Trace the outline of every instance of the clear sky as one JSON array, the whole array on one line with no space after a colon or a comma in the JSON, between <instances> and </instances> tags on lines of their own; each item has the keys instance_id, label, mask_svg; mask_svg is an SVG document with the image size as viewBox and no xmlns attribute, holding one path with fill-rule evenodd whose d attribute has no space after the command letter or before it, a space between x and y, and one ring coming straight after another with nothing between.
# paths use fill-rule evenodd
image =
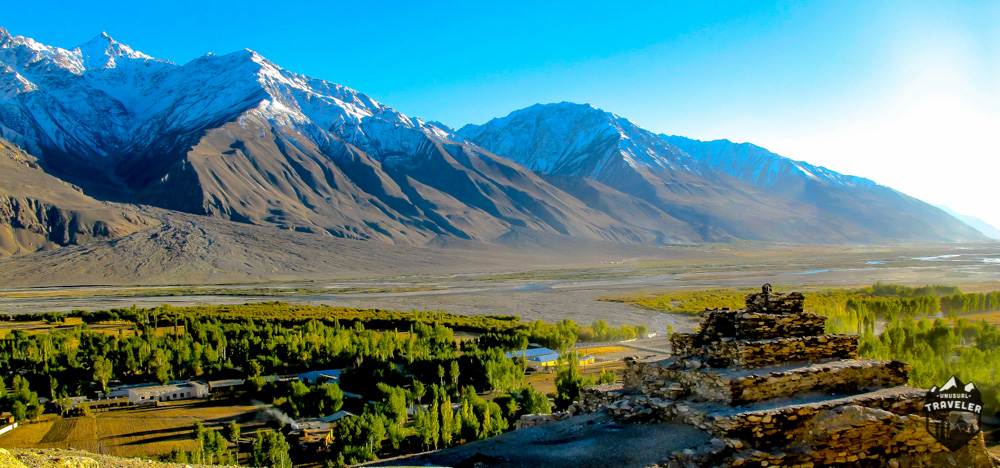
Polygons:
<instances>
[{"instance_id":1,"label":"clear sky","mask_svg":"<svg viewBox=\"0 0 1000 468\"><path fill-rule=\"evenodd\" d=\"M845 1L809 2L647 2L578 0L570 2L267 1L67 2L37 0L33 2L4 2L0 26L50 45L73 48L105 30L118 41L151 55L182 63L209 52L221 54L245 48L254 49L286 69L350 86L407 114L459 127L466 123L480 123L532 104L565 101L587 103L617 113L654 132L755 143L785 156L871 179L932 203L942 204L1000 226L1000 7L1000 2Z\"/></svg>"}]
</instances>

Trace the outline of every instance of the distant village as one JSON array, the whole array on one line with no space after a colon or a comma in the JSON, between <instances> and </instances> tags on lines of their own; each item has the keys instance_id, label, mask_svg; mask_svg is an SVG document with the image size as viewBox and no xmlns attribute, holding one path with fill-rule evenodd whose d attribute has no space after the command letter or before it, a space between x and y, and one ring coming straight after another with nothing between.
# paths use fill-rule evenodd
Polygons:
<instances>
[{"instance_id":1,"label":"distant village","mask_svg":"<svg viewBox=\"0 0 1000 468\"><path fill-rule=\"evenodd\" d=\"M89 413L159 406L166 403L188 400L224 398L246 390L251 385L246 379L221 379L217 380L176 380L161 384L155 382L112 386L105 392L97 392L94 398L83 396L68 397L68 401L53 401L43 396L38 401L46 406L63 407L69 415L84 415ZM295 437L301 446L321 445L328 444L331 432L337 421L353 414L344 410L319 418L287 419L291 431L289 435ZM507 359L523 358L529 370L540 371L550 371L559 365L561 356L559 352L536 344L529 344L527 349L504 353ZM344 369L324 369L292 374L264 376L263 381L269 383L298 381L307 385L314 385L332 383L340 385ZM583 355L577 358L580 366L595 364L594 355ZM0 434L7 432L18 426L9 416L3 423L7 425L0 429ZM345 398L363 400L364 396L348 392L343 392ZM417 408L410 408L409 412L414 413Z\"/></svg>"}]
</instances>

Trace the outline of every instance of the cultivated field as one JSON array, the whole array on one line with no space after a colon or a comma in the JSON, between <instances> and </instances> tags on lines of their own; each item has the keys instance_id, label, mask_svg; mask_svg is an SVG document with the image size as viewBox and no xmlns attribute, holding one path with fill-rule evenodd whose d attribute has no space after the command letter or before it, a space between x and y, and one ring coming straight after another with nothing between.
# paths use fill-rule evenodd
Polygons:
<instances>
[{"instance_id":1,"label":"cultivated field","mask_svg":"<svg viewBox=\"0 0 1000 468\"><path fill-rule=\"evenodd\" d=\"M966 319L973 322L985 321L992 324L1000 325L1000 311L991 311L989 312L979 313L975 314L959 315L956 319Z\"/></svg>"},{"instance_id":2,"label":"cultivated field","mask_svg":"<svg viewBox=\"0 0 1000 468\"><path fill-rule=\"evenodd\" d=\"M43 417L40 422L26 424L0 437L0 446L16 448L66 448L80 449L95 453L126 457L151 457L170 452L175 446L187 450L195 449L195 442L191 434L196 422L200 421L208 427L220 428L235 418L243 424L254 421L257 408L249 405L226 406L200 401L155 408L97 413L94 417L78 417L66 418L50 415Z\"/></svg>"},{"instance_id":3,"label":"cultivated field","mask_svg":"<svg viewBox=\"0 0 1000 468\"><path fill-rule=\"evenodd\" d=\"M96 324L85 325L79 317L66 317L64 322L49 323L41 320L23 321L0 321L0 340L15 330L19 330L29 334L35 334L48 333L59 330L71 330L77 326L86 326L88 331L125 336L129 336L135 333L135 329L132 323L126 322L107 322ZM155 331L159 335L174 331L173 327L160 327ZM182 325L179 331L184 331Z\"/></svg>"}]
</instances>

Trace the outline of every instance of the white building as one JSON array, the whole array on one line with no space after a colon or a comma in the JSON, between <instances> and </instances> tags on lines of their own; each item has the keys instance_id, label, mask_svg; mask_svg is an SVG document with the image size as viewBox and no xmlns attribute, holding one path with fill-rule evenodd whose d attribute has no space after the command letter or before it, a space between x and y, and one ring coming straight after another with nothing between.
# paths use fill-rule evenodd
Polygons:
<instances>
[{"instance_id":1,"label":"white building","mask_svg":"<svg viewBox=\"0 0 1000 468\"><path fill-rule=\"evenodd\" d=\"M198 398L207 398L209 395L209 386L201 382L189 381L187 382L180 382L167 385L153 386L129 389L128 394L129 401L134 404L152 401L171 401Z\"/></svg>"},{"instance_id":2,"label":"white building","mask_svg":"<svg viewBox=\"0 0 1000 468\"><path fill-rule=\"evenodd\" d=\"M155 383L141 383L143 384L123 385L110 387L108 393L98 393L98 399L105 399L127 397L130 390L135 389L153 387L159 385Z\"/></svg>"}]
</instances>

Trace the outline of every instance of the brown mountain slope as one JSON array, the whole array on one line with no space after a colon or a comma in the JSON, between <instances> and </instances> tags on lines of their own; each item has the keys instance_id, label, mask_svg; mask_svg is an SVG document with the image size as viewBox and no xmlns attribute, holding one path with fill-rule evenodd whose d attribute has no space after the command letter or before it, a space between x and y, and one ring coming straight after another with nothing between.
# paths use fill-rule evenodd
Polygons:
<instances>
[{"instance_id":1,"label":"brown mountain slope","mask_svg":"<svg viewBox=\"0 0 1000 468\"><path fill-rule=\"evenodd\" d=\"M35 163L35 159L4 140L0 138L0 256L18 255L54 247L88 243L98 239L109 239L129 234L151 225L149 220L124 209L92 199L74 187L46 173Z\"/></svg>"},{"instance_id":2,"label":"brown mountain slope","mask_svg":"<svg viewBox=\"0 0 1000 468\"><path fill-rule=\"evenodd\" d=\"M842 174L782 157L755 146L724 141L704 142L653 134L622 117L585 104L563 103L538 104L480 125L468 125L457 132L457 136L541 173L570 180L574 177L587 178L634 197L690 225L701 239L710 241L734 238L780 242L827 244L909 242L982 242L988 239L931 206L867 179Z\"/></svg>"},{"instance_id":3,"label":"brown mountain slope","mask_svg":"<svg viewBox=\"0 0 1000 468\"><path fill-rule=\"evenodd\" d=\"M393 138L414 143L404 155L382 154L378 158L326 131L308 138L302 132L274 125L250 111L233 121L208 131L186 152L178 155L151 181L134 185L139 202L236 221L348 238L421 245L440 235L487 242L518 228L597 241L649 243L660 239L691 240L692 232L685 224L664 215L645 226L631 225L603 210L594 209L525 168L472 147L425 134L416 129L398 128L386 132ZM120 175L135 183L155 170L153 165L141 165Z\"/></svg>"}]
</instances>

